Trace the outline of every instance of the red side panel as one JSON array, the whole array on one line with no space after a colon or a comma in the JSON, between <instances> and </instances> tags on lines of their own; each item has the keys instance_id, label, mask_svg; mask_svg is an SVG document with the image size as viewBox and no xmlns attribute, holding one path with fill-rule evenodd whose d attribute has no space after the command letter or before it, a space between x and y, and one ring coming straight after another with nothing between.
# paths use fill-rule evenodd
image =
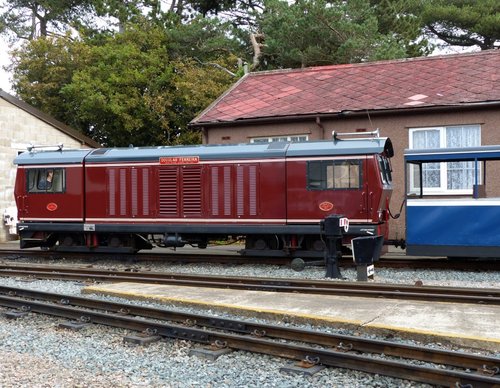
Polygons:
<instances>
[{"instance_id":1,"label":"red side panel","mask_svg":"<svg viewBox=\"0 0 500 388\"><path fill-rule=\"evenodd\" d=\"M288 223L308 222L315 223L323 219L330 214L341 214L349 218L351 222L365 222L369 219L371 220L367 207L367 181L364 173L361 174L362 183L360 189L326 190L311 190L307 188L307 161L303 160L295 161L290 158L287 164L287 207ZM366 166L367 162L365 157L360 157L363 171L366 171Z\"/></svg>"},{"instance_id":2,"label":"red side panel","mask_svg":"<svg viewBox=\"0 0 500 388\"><path fill-rule=\"evenodd\" d=\"M83 221L84 213L84 188L83 165L73 165L63 166L59 165L53 167L59 169L63 169L65 173L64 192L27 192L26 180L27 172L30 168L36 169L37 167L18 167L18 174L16 184L16 198L20 220L25 221L50 220L54 222L74 222ZM47 165L43 168L51 168L52 166Z\"/></svg>"},{"instance_id":3,"label":"red side panel","mask_svg":"<svg viewBox=\"0 0 500 388\"><path fill-rule=\"evenodd\" d=\"M149 222L216 223L252 223L264 218L270 223L286 223L286 205L285 162L230 163L225 161L192 165L175 165L111 166L87 165L86 197L88 222Z\"/></svg>"},{"instance_id":4,"label":"red side panel","mask_svg":"<svg viewBox=\"0 0 500 388\"><path fill-rule=\"evenodd\" d=\"M86 199L87 206L86 213L86 217L91 219L91 222L119 219L151 218L155 213L152 188L153 174L153 169L149 166L128 167L124 166L117 166L103 167L93 165L87 166Z\"/></svg>"}]
</instances>

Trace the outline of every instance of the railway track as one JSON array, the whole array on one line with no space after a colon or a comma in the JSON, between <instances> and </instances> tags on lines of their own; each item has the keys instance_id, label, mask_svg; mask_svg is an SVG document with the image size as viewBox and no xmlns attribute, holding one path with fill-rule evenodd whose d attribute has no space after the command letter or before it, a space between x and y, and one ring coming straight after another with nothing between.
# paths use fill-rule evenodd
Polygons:
<instances>
[{"instance_id":1,"label":"railway track","mask_svg":"<svg viewBox=\"0 0 500 388\"><path fill-rule=\"evenodd\" d=\"M42 292L18 288L0 287L0 305L25 313L32 312L61 317L83 323L92 323L132 330L158 337L188 340L219 348L242 350L282 357L299 361L302 366L320 365L345 368L380 374L415 381L439 385L454 386L500 387L500 359L497 358L396 343L287 327L255 323L237 319L222 319L218 317L101 301L94 299ZM420 366L407 361L418 360ZM408 359L405 363L401 358Z\"/></svg>"},{"instance_id":2,"label":"railway track","mask_svg":"<svg viewBox=\"0 0 500 388\"><path fill-rule=\"evenodd\" d=\"M292 258L287 257L261 257L241 256L236 253L205 253L199 252L193 253L179 253L172 251L151 253L142 252L138 254L112 253L103 253L95 254L71 252L62 252L35 250L24 250L0 249L0 258L15 260L20 258L43 259L72 259L85 260L91 263L101 260L119 261L132 263L149 261L164 262L191 263L249 264L283 265L290 266ZM459 259L407 257L397 254L388 254L375 263L376 268L436 269L450 270L495 271L500 271L500 259ZM345 256L339 263L340 267L355 267L351 256ZM310 259L307 265L322 265L321 260L314 260Z\"/></svg>"},{"instance_id":3,"label":"railway track","mask_svg":"<svg viewBox=\"0 0 500 388\"><path fill-rule=\"evenodd\" d=\"M222 276L182 274L177 273L112 271L100 269L64 266L20 264L0 264L0 276L51 279L103 282L134 282L199 287L220 288L261 291L316 294L327 295L365 297L446 302L500 305L500 289L484 289L429 286L418 286L372 283L326 281L328 280L312 280L273 278L234 277Z\"/></svg>"}]
</instances>

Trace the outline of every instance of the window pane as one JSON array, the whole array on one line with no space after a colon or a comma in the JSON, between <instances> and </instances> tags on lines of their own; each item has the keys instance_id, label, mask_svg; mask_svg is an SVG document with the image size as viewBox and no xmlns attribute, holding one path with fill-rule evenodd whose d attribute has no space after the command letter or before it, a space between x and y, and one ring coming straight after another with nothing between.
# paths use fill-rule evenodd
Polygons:
<instances>
[{"instance_id":1,"label":"window pane","mask_svg":"<svg viewBox=\"0 0 500 388\"><path fill-rule=\"evenodd\" d=\"M447 188L450 190L456 190L471 189L473 186L475 178L474 169L474 162L448 162L447 179Z\"/></svg>"},{"instance_id":2,"label":"window pane","mask_svg":"<svg viewBox=\"0 0 500 388\"><path fill-rule=\"evenodd\" d=\"M43 193L47 192L56 193L61 193L65 191L65 170L60 168L56 169L50 168L41 168L39 169L32 169L28 170L27 175L27 191L31 193Z\"/></svg>"},{"instance_id":3,"label":"window pane","mask_svg":"<svg viewBox=\"0 0 500 388\"><path fill-rule=\"evenodd\" d=\"M320 161L308 162L308 169L307 188L311 190L340 189L359 189L361 186L361 163L358 159L351 161Z\"/></svg>"},{"instance_id":4,"label":"window pane","mask_svg":"<svg viewBox=\"0 0 500 388\"><path fill-rule=\"evenodd\" d=\"M427 163L422 166L423 174L423 188L441 188L441 182L440 163Z\"/></svg>"},{"instance_id":5,"label":"window pane","mask_svg":"<svg viewBox=\"0 0 500 388\"><path fill-rule=\"evenodd\" d=\"M309 189L316 190L321 189L323 188L322 181L322 163L320 162L309 162L308 165L308 183L307 188Z\"/></svg>"},{"instance_id":6,"label":"window pane","mask_svg":"<svg viewBox=\"0 0 500 388\"><path fill-rule=\"evenodd\" d=\"M437 129L432 129L430 130L419 130L413 132L413 149L440 148L440 131Z\"/></svg>"},{"instance_id":7,"label":"window pane","mask_svg":"<svg viewBox=\"0 0 500 388\"><path fill-rule=\"evenodd\" d=\"M440 130L436 129L432 129L428 130L419 130L413 132L413 149L440 148ZM425 164L422 166L423 176L423 188L439 188L441 184L440 173L440 163L433 163L431 164Z\"/></svg>"},{"instance_id":8,"label":"window pane","mask_svg":"<svg viewBox=\"0 0 500 388\"><path fill-rule=\"evenodd\" d=\"M479 126L475 125L469 125L465 126L452 126L446 128L446 147L449 148L472 147L480 145L480 130Z\"/></svg>"},{"instance_id":9,"label":"window pane","mask_svg":"<svg viewBox=\"0 0 500 388\"><path fill-rule=\"evenodd\" d=\"M474 182L474 162L452 162L447 164L447 188L450 190L471 189ZM454 126L446 128L446 147L451 148L472 147L480 145L480 128L476 125L467 125L465 126Z\"/></svg>"},{"instance_id":10,"label":"window pane","mask_svg":"<svg viewBox=\"0 0 500 388\"><path fill-rule=\"evenodd\" d=\"M334 164L334 186L336 189L359 188L360 186L360 168L359 161L344 161L342 162L338 162Z\"/></svg>"}]
</instances>

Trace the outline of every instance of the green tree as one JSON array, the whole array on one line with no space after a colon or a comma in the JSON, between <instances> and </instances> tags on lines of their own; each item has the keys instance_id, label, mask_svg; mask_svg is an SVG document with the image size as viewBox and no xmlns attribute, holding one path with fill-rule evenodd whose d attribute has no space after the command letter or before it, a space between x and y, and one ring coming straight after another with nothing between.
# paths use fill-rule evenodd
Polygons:
<instances>
[{"instance_id":1,"label":"green tree","mask_svg":"<svg viewBox=\"0 0 500 388\"><path fill-rule=\"evenodd\" d=\"M423 32L423 22L421 16L421 10L422 0L370 0L370 3L374 10L378 21L379 32L385 35L392 35L401 47L405 47L408 57L427 55L431 53L434 47L429 42Z\"/></svg>"},{"instance_id":2,"label":"green tree","mask_svg":"<svg viewBox=\"0 0 500 388\"><path fill-rule=\"evenodd\" d=\"M213 50L209 48L196 52L201 59L188 59L186 50L178 50L179 44L172 43L172 34L167 34L164 29L146 21L140 24L127 26L123 33L97 35L85 40L72 40L68 38L41 38L28 42L15 52L15 60L12 66L17 94L24 100L91 137L102 144L111 146L176 144L200 141L199 134L190 132L186 125L194 116L222 93L235 79L227 69L235 70L236 56L223 50Z\"/></svg>"},{"instance_id":3,"label":"green tree","mask_svg":"<svg viewBox=\"0 0 500 388\"><path fill-rule=\"evenodd\" d=\"M318 0L298 0L293 4L280 0L268 0L266 4L266 8L260 20L260 28L264 35L261 64L265 68L288 67L299 67L340 63L349 63L382 59L399 58L407 56L409 51L393 33L381 33L377 17L374 9L367 0L336 1Z\"/></svg>"},{"instance_id":4,"label":"green tree","mask_svg":"<svg viewBox=\"0 0 500 388\"><path fill-rule=\"evenodd\" d=\"M86 66L89 62L89 56L90 48L79 40L71 40L69 36L55 37L39 38L25 43L19 48L12 52L13 61L9 68L13 75L13 88L18 96L24 101L68 124L72 121L72 116L69 112L68 101L64 100L60 93L61 88L70 83L74 72Z\"/></svg>"},{"instance_id":5,"label":"green tree","mask_svg":"<svg viewBox=\"0 0 500 388\"><path fill-rule=\"evenodd\" d=\"M173 114L172 109L174 87L173 83L174 69L170 63L166 48L168 44L164 32L155 27L142 25L129 28L123 33L106 38L101 45L90 47L90 64L72 74L72 82L61 88L62 97L72 102L72 112L78 127L84 126L84 132L103 144L116 146L166 144L171 138L173 129L170 124Z\"/></svg>"},{"instance_id":6,"label":"green tree","mask_svg":"<svg viewBox=\"0 0 500 388\"><path fill-rule=\"evenodd\" d=\"M482 50L496 48L500 41L500 2L496 0L425 0L419 14L428 33L442 40L450 45L463 46L479 46Z\"/></svg>"},{"instance_id":7,"label":"green tree","mask_svg":"<svg viewBox=\"0 0 500 388\"><path fill-rule=\"evenodd\" d=\"M92 6L92 0L4 0L3 4L0 8L0 33L7 34L12 34L18 39L32 40L38 37L46 37L51 34L65 32L79 24L79 20L86 17Z\"/></svg>"}]
</instances>

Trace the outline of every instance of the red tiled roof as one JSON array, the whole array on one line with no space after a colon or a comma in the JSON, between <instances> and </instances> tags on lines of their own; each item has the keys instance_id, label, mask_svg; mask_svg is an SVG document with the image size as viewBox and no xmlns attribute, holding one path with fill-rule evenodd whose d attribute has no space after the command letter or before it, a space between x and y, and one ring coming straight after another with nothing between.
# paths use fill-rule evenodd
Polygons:
<instances>
[{"instance_id":1,"label":"red tiled roof","mask_svg":"<svg viewBox=\"0 0 500 388\"><path fill-rule=\"evenodd\" d=\"M493 101L500 101L500 50L490 50L476 53L375 62L358 64L338 65L289 70L249 73L191 122L193 125L260 118L318 114L338 113L346 111L378 110L453 105Z\"/></svg>"}]
</instances>

